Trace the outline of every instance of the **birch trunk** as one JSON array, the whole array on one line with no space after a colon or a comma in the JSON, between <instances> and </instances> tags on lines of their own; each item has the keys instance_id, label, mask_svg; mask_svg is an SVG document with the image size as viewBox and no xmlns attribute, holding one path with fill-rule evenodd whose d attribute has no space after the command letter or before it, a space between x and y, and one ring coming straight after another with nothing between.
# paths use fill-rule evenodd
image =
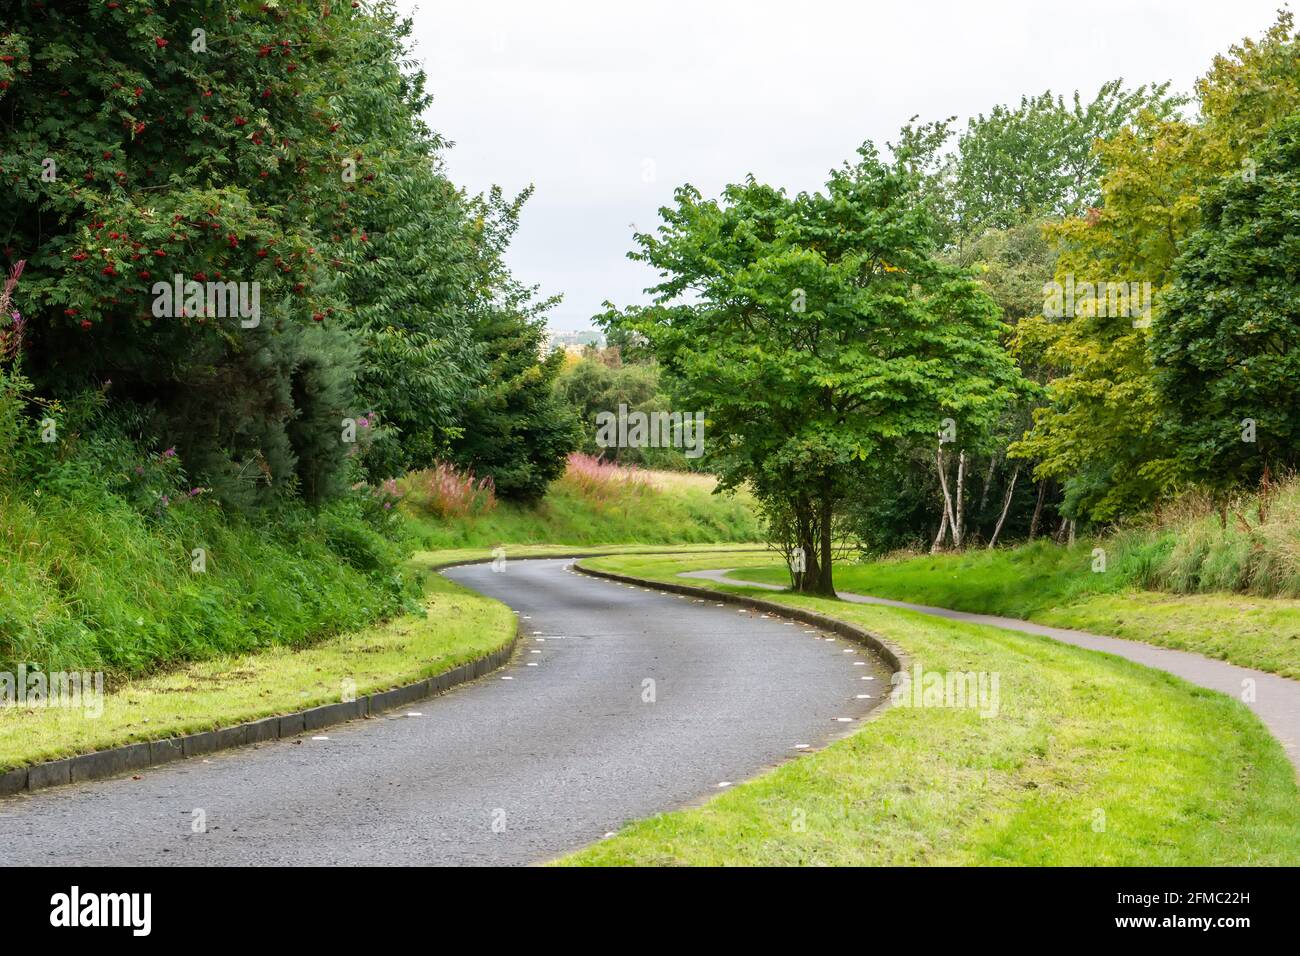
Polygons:
<instances>
[{"instance_id":1,"label":"birch trunk","mask_svg":"<svg viewBox=\"0 0 1300 956\"><path fill-rule=\"evenodd\" d=\"M994 549L1008 513L1019 472L1019 463L1013 469L1008 489L1004 498L1003 506L992 536L988 545L988 549Z\"/></svg>"}]
</instances>

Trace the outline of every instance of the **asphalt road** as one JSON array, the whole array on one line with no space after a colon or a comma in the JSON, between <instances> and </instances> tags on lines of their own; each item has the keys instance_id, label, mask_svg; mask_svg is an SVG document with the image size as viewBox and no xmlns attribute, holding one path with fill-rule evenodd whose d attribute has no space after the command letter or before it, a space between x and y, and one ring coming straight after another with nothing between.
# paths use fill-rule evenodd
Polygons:
<instances>
[{"instance_id":1,"label":"asphalt road","mask_svg":"<svg viewBox=\"0 0 1300 956\"><path fill-rule=\"evenodd\" d=\"M840 591L837 596L848 602L882 605L915 611L952 620L997 627L1051 638L1065 643L1122 657L1143 665L1171 673L1199 686L1220 692L1240 700L1256 714L1282 745L1289 760L1300 772L1300 682L1263 671L1247 668L1191 652L1160 647L1142 642L1039 624L1016 618L966 612ZM685 572L681 576L772 590L784 590L783 586L742 580L743 568L733 577L734 568Z\"/></svg>"},{"instance_id":2,"label":"asphalt road","mask_svg":"<svg viewBox=\"0 0 1300 956\"><path fill-rule=\"evenodd\" d=\"M569 560L510 561L502 574L483 564L448 570L454 580L504 601L519 613L525 638L509 667L398 714L334 727L301 737L169 764L128 776L0 799L0 864L213 864L520 864L544 861L598 839L628 821L702 800L739 781L845 734L888 693L888 671L875 658L842 638L758 613L586 577L568 570ZM202 811L206 832L193 832L197 811Z\"/></svg>"}]
</instances>

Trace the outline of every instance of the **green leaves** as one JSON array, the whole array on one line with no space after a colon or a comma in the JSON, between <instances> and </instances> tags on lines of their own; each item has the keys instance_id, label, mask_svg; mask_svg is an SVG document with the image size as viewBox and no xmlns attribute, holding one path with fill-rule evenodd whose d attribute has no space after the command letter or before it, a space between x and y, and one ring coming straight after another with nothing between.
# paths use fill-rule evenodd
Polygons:
<instances>
[{"instance_id":1,"label":"green leaves","mask_svg":"<svg viewBox=\"0 0 1300 956\"><path fill-rule=\"evenodd\" d=\"M1156 388L1169 409L1171 441L1188 472L1220 488L1258 479L1267 466L1277 471L1300 464L1300 317L1299 224L1296 217L1300 202L1300 118L1300 113L1281 123L1255 153L1250 175L1228 175L1206 196L1201 227L1188 238L1151 339Z\"/></svg>"},{"instance_id":2,"label":"green leaves","mask_svg":"<svg viewBox=\"0 0 1300 956\"><path fill-rule=\"evenodd\" d=\"M833 173L823 192L793 196L751 180L726 187L720 201L705 201L691 187L680 188L657 233L637 235L634 257L660 269L655 305L605 317L623 333L642 336L674 381L682 403L708 414L708 460L730 486L749 481L774 512L799 514L807 532L812 511L833 508L864 473L864 462L903 455L914 445L932 443L942 417L957 418L964 440L976 446L1020 384L1013 364L997 343L1003 327L992 302L967 274L936 259L932 214L908 168L883 164L868 145L854 162Z\"/></svg>"}]
</instances>

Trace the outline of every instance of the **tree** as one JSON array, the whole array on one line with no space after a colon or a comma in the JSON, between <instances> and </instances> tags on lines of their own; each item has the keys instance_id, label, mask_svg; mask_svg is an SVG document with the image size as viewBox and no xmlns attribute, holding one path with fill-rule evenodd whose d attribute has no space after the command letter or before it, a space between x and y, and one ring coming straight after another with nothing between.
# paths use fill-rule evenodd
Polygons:
<instances>
[{"instance_id":1,"label":"tree","mask_svg":"<svg viewBox=\"0 0 1300 956\"><path fill-rule=\"evenodd\" d=\"M1057 219L1080 214L1098 201L1101 165L1093 147L1097 140L1110 138L1144 114L1158 120L1172 118L1183 101L1167 96L1168 83L1125 90L1121 78L1104 83L1093 99L1085 104L1076 90L1070 103L1048 91L1032 97L1023 97L1016 109L1001 105L970 120L959 140L951 187L959 237L964 241L989 228L1006 229L1034 220Z\"/></svg>"},{"instance_id":2,"label":"tree","mask_svg":"<svg viewBox=\"0 0 1300 956\"><path fill-rule=\"evenodd\" d=\"M1300 280L1295 269L1300 237L1296 214L1300 203L1300 113L1279 124L1253 156L1250 171L1227 176L1203 201L1200 227L1186 240L1151 341L1156 387L1169 411L1172 443L1189 474L1221 490L1260 479L1266 468L1276 471L1300 464Z\"/></svg>"},{"instance_id":3,"label":"tree","mask_svg":"<svg viewBox=\"0 0 1300 956\"><path fill-rule=\"evenodd\" d=\"M0 38L0 83L5 151L0 173L10 186L0 196L7 257L28 259L23 305L30 318L28 370L41 392L57 397L112 380L114 400L144 407L157 440L177 445L191 469L229 501L250 505L296 491L314 499L342 485L349 448L340 438L341 419L357 412L351 382L359 356L354 339L331 326L346 309L335 278L364 254L368 226L348 214L354 186L340 174L342 161L370 145L352 131L360 105L398 124L409 106L401 96L375 96L373 87L391 91L397 42L392 17L346 7L332 12L302 4L256 6L233 2L173 5L124 0L119 3L26 4L14 12L12 31ZM158 286L180 275L186 283L236 283L258 315L210 310L207 297L160 305Z\"/></svg>"},{"instance_id":4,"label":"tree","mask_svg":"<svg viewBox=\"0 0 1300 956\"><path fill-rule=\"evenodd\" d=\"M467 409L462 422L463 432L454 449L455 459L481 477L491 477L499 497L522 502L535 502L544 495L550 483L564 472L567 457L580 441L579 423L573 409L554 395L554 383L563 363L563 352L557 351L541 359L540 354L545 337L545 324L517 303L507 303L492 310L482 321L477 333L484 346L489 365L488 377Z\"/></svg>"},{"instance_id":5,"label":"tree","mask_svg":"<svg viewBox=\"0 0 1300 956\"><path fill-rule=\"evenodd\" d=\"M475 335L487 364L487 372L466 408L460 425L462 434L453 446L453 458L479 475L492 478L497 493L504 498L531 503L541 498L552 481L564 472L568 454L580 444L580 424L572 407L556 396L554 385L563 365L564 353L558 350L542 357L546 338L544 313L560 300L556 297L538 300L536 288L523 286L511 277L502 256L518 225L520 209L531 194L531 188L508 201L497 187L472 201L478 251L476 262L477 287L492 291L492 298L482 298L475 315Z\"/></svg>"},{"instance_id":6,"label":"tree","mask_svg":"<svg viewBox=\"0 0 1300 956\"><path fill-rule=\"evenodd\" d=\"M694 186L680 186L656 234L637 234L633 257L660 270L653 306L625 310L614 322L641 335L674 381L687 408L706 412L708 447L726 488L748 483L803 554L806 570L795 575L798 590L833 596L832 547L846 501L872 463L898 459L909 446L930 442L947 417L966 443L976 445L1017 385L1016 369L996 341L1002 327L992 303L967 274L936 259L933 221L915 175L903 166L885 164L868 143L855 161L832 173L824 192L793 196L752 180L726 187L720 200L704 200Z\"/></svg>"},{"instance_id":7,"label":"tree","mask_svg":"<svg viewBox=\"0 0 1300 956\"><path fill-rule=\"evenodd\" d=\"M1282 119L1300 107L1300 76L1291 14L1283 12L1261 41L1246 41L1216 59L1210 72L1197 83L1200 121L1166 120L1152 113L1097 147L1103 172L1101 206L1048 230L1059 251L1057 281L1151 283L1150 314L1130 315L1088 306L1065 322L1038 316L1020 323L1016 347L1031 349L1061 373L1048 386L1049 405L1036 411L1034 427L1011 454L1038 461L1034 476L1061 481L1065 492L1063 511L1073 518L1107 521L1140 510L1185 479L1184 456L1169 443L1166 415L1155 386L1149 348L1150 325L1161 323L1162 302L1184 244L1200 223L1200 196L1227 174L1240 170L1248 150Z\"/></svg>"},{"instance_id":8,"label":"tree","mask_svg":"<svg viewBox=\"0 0 1300 956\"><path fill-rule=\"evenodd\" d=\"M512 230L491 219L508 208L495 197L468 198L445 178L439 156L446 143L419 118L429 102L422 74L408 70L409 22L398 18L389 0L360 5L250 4L229 0L169 5L137 0L107 3L24 4L0 39L0 130L6 146L0 165L4 260L28 259L22 306L30 319L25 366L40 393L59 399L112 382L111 401L131 408L139 442L177 447L191 473L226 502L252 508L295 493L316 501L338 492L355 477L357 422L383 440L370 442L360 476L376 479L433 462L458 439L472 392L490 376L483 335L495 335L495 312L519 304L502 254ZM255 317L213 310L211 285L231 283L259 307ZM159 287L178 277L208 290L157 309Z\"/></svg>"}]
</instances>

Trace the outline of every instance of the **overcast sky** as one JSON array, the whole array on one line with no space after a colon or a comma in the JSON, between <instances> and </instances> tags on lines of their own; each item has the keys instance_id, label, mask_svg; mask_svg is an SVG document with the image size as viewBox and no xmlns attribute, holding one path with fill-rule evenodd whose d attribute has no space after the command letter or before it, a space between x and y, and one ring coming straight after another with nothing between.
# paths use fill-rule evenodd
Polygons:
<instances>
[{"instance_id":1,"label":"overcast sky","mask_svg":"<svg viewBox=\"0 0 1300 956\"><path fill-rule=\"evenodd\" d=\"M550 317L553 331L583 329L606 298L620 305L646 301L642 290L655 279L650 269L626 259L633 225L648 230L678 184L689 181L710 196L751 171L758 179L796 191L814 189L867 138L883 146L909 118L968 117L1043 90L1092 96L1103 81L1122 76L1130 85L1171 79L1176 90L1188 91L1216 55L1244 36L1257 36L1273 22L1280 0L1132 0L1061 3L1050 0L914 0L910 2L661 0L576 2L529 0L397 0L414 19L417 44L435 99L427 118L456 145L446 156L453 181L477 193L496 183L511 192L536 185L508 260L519 279L565 297Z\"/></svg>"}]
</instances>

